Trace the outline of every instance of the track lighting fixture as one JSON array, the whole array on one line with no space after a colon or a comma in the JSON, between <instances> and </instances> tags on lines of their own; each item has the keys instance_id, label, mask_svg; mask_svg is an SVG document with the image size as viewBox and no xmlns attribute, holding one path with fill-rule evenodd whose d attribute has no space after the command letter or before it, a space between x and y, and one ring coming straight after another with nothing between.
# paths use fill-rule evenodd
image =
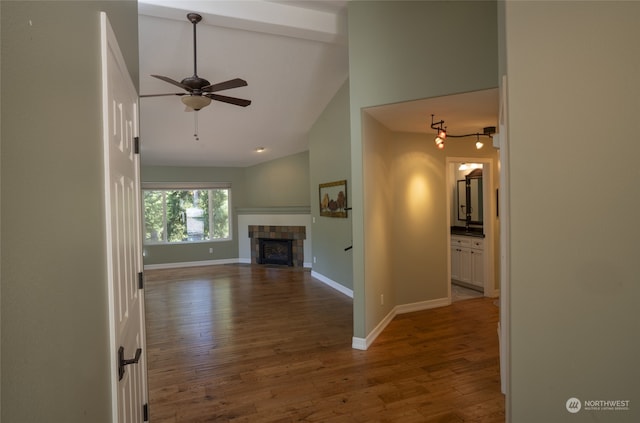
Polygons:
<instances>
[{"instance_id":1,"label":"track lighting fixture","mask_svg":"<svg viewBox=\"0 0 640 423\"><path fill-rule=\"evenodd\" d=\"M484 144L480 140L480 136L484 136L492 138L492 135L496 133L496 128L492 126L483 128L483 132L481 134L480 132L468 134L457 135L449 134L446 130L446 126L444 126L444 119L434 123L434 115L432 113L431 128L437 131L437 135L435 139L435 142L438 149L444 149L445 144L445 140L447 137L452 138L462 138L467 137L476 136L477 140L475 145L477 149L481 149Z\"/></svg>"}]
</instances>

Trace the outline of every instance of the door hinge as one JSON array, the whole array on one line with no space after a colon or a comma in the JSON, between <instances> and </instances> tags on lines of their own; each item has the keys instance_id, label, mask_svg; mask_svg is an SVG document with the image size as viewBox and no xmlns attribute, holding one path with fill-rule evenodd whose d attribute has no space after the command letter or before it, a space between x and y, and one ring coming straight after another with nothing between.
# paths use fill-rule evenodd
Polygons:
<instances>
[{"instance_id":1,"label":"door hinge","mask_svg":"<svg viewBox=\"0 0 640 423\"><path fill-rule=\"evenodd\" d=\"M148 411L148 404L145 403L143 406L143 421L145 422L149 421Z\"/></svg>"},{"instance_id":2,"label":"door hinge","mask_svg":"<svg viewBox=\"0 0 640 423\"><path fill-rule=\"evenodd\" d=\"M135 154L139 154L140 152L140 141L139 137L134 137L134 152Z\"/></svg>"},{"instance_id":3,"label":"door hinge","mask_svg":"<svg viewBox=\"0 0 640 423\"><path fill-rule=\"evenodd\" d=\"M143 288L144 290L144 277L143 272L139 272L138 275L138 288L142 290Z\"/></svg>"}]
</instances>

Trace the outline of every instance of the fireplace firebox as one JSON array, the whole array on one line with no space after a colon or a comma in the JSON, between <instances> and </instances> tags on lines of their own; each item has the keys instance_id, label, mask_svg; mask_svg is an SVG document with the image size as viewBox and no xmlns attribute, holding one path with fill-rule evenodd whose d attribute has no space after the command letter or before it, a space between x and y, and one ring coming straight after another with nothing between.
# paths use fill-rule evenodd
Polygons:
<instances>
[{"instance_id":1,"label":"fireplace firebox","mask_svg":"<svg viewBox=\"0 0 640 423\"><path fill-rule=\"evenodd\" d=\"M304 241L306 238L306 226L286 226L264 225L249 225L248 230L248 235L250 239L251 251L251 262L256 264L282 264L294 267L304 267ZM265 259L263 244L266 241L275 241L276 243L268 247L267 256L271 256ZM282 256L287 254L289 259L285 262ZM288 243L285 247L284 242ZM275 263L272 260L279 261Z\"/></svg>"},{"instance_id":2,"label":"fireplace firebox","mask_svg":"<svg viewBox=\"0 0 640 423\"><path fill-rule=\"evenodd\" d=\"M269 264L293 266L292 240L284 239L271 239L259 238L259 247L258 264Z\"/></svg>"}]
</instances>

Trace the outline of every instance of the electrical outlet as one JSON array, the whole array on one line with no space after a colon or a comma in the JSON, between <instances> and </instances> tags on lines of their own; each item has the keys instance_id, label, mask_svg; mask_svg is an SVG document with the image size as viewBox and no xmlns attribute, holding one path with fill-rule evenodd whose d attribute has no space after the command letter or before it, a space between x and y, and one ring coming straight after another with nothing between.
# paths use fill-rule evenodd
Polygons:
<instances>
[{"instance_id":1,"label":"electrical outlet","mask_svg":"<svg viewBox=\"0 0 640 423\"><path fill-rule=\"evenodd\" d=\"M213 248L209 248L209 253L212 254L213 254Z\"/></svg>"},{"instance_id":2,"label":"electrical outlet","mask_svg":"<svg viewBox=\"0 0 640 423\"><path fill-rule=\"evenodd\" d=\"M382 293L380 296L380 305L384 305L384 296Z\"/></svg>"},{"instance_id":3,"label":"electrical outlet","mask_svg":"<svg viewBox=\"0 0 640 423\"><path fill-rule=\"evenodd\" d=\"M312 223L316 223L316 221L315 217L312 217Z\"/></svg>"},{"instance_id":4,"label":"electrical outlet","mask_svg":"<svg viewBox=\"0 0 640 423\"><path fill-rule=\"evenodd\" d=\"M313 260L314 265L317 261L316 257L314 255Z\"/></svg>"}]
</instances>

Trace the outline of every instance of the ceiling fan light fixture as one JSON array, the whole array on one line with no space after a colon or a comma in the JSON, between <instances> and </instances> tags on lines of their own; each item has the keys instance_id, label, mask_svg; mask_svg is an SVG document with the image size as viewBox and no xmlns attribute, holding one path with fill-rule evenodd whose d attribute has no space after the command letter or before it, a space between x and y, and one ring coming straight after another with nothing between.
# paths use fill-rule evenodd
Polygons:
<instances>
[{"instance_id":1,"label":"ceiling fan light fixture","mask_svg":"<svg viewBox=\"0 0 640 423\"><path fill-rule=\"evenodd\" d=\"M211 103L211 99L208 97L200 95L190 95L188 96L184 96L180 99L186 106L196 111L197 111L207 106Z\"/></svg>"}]
</instances>

